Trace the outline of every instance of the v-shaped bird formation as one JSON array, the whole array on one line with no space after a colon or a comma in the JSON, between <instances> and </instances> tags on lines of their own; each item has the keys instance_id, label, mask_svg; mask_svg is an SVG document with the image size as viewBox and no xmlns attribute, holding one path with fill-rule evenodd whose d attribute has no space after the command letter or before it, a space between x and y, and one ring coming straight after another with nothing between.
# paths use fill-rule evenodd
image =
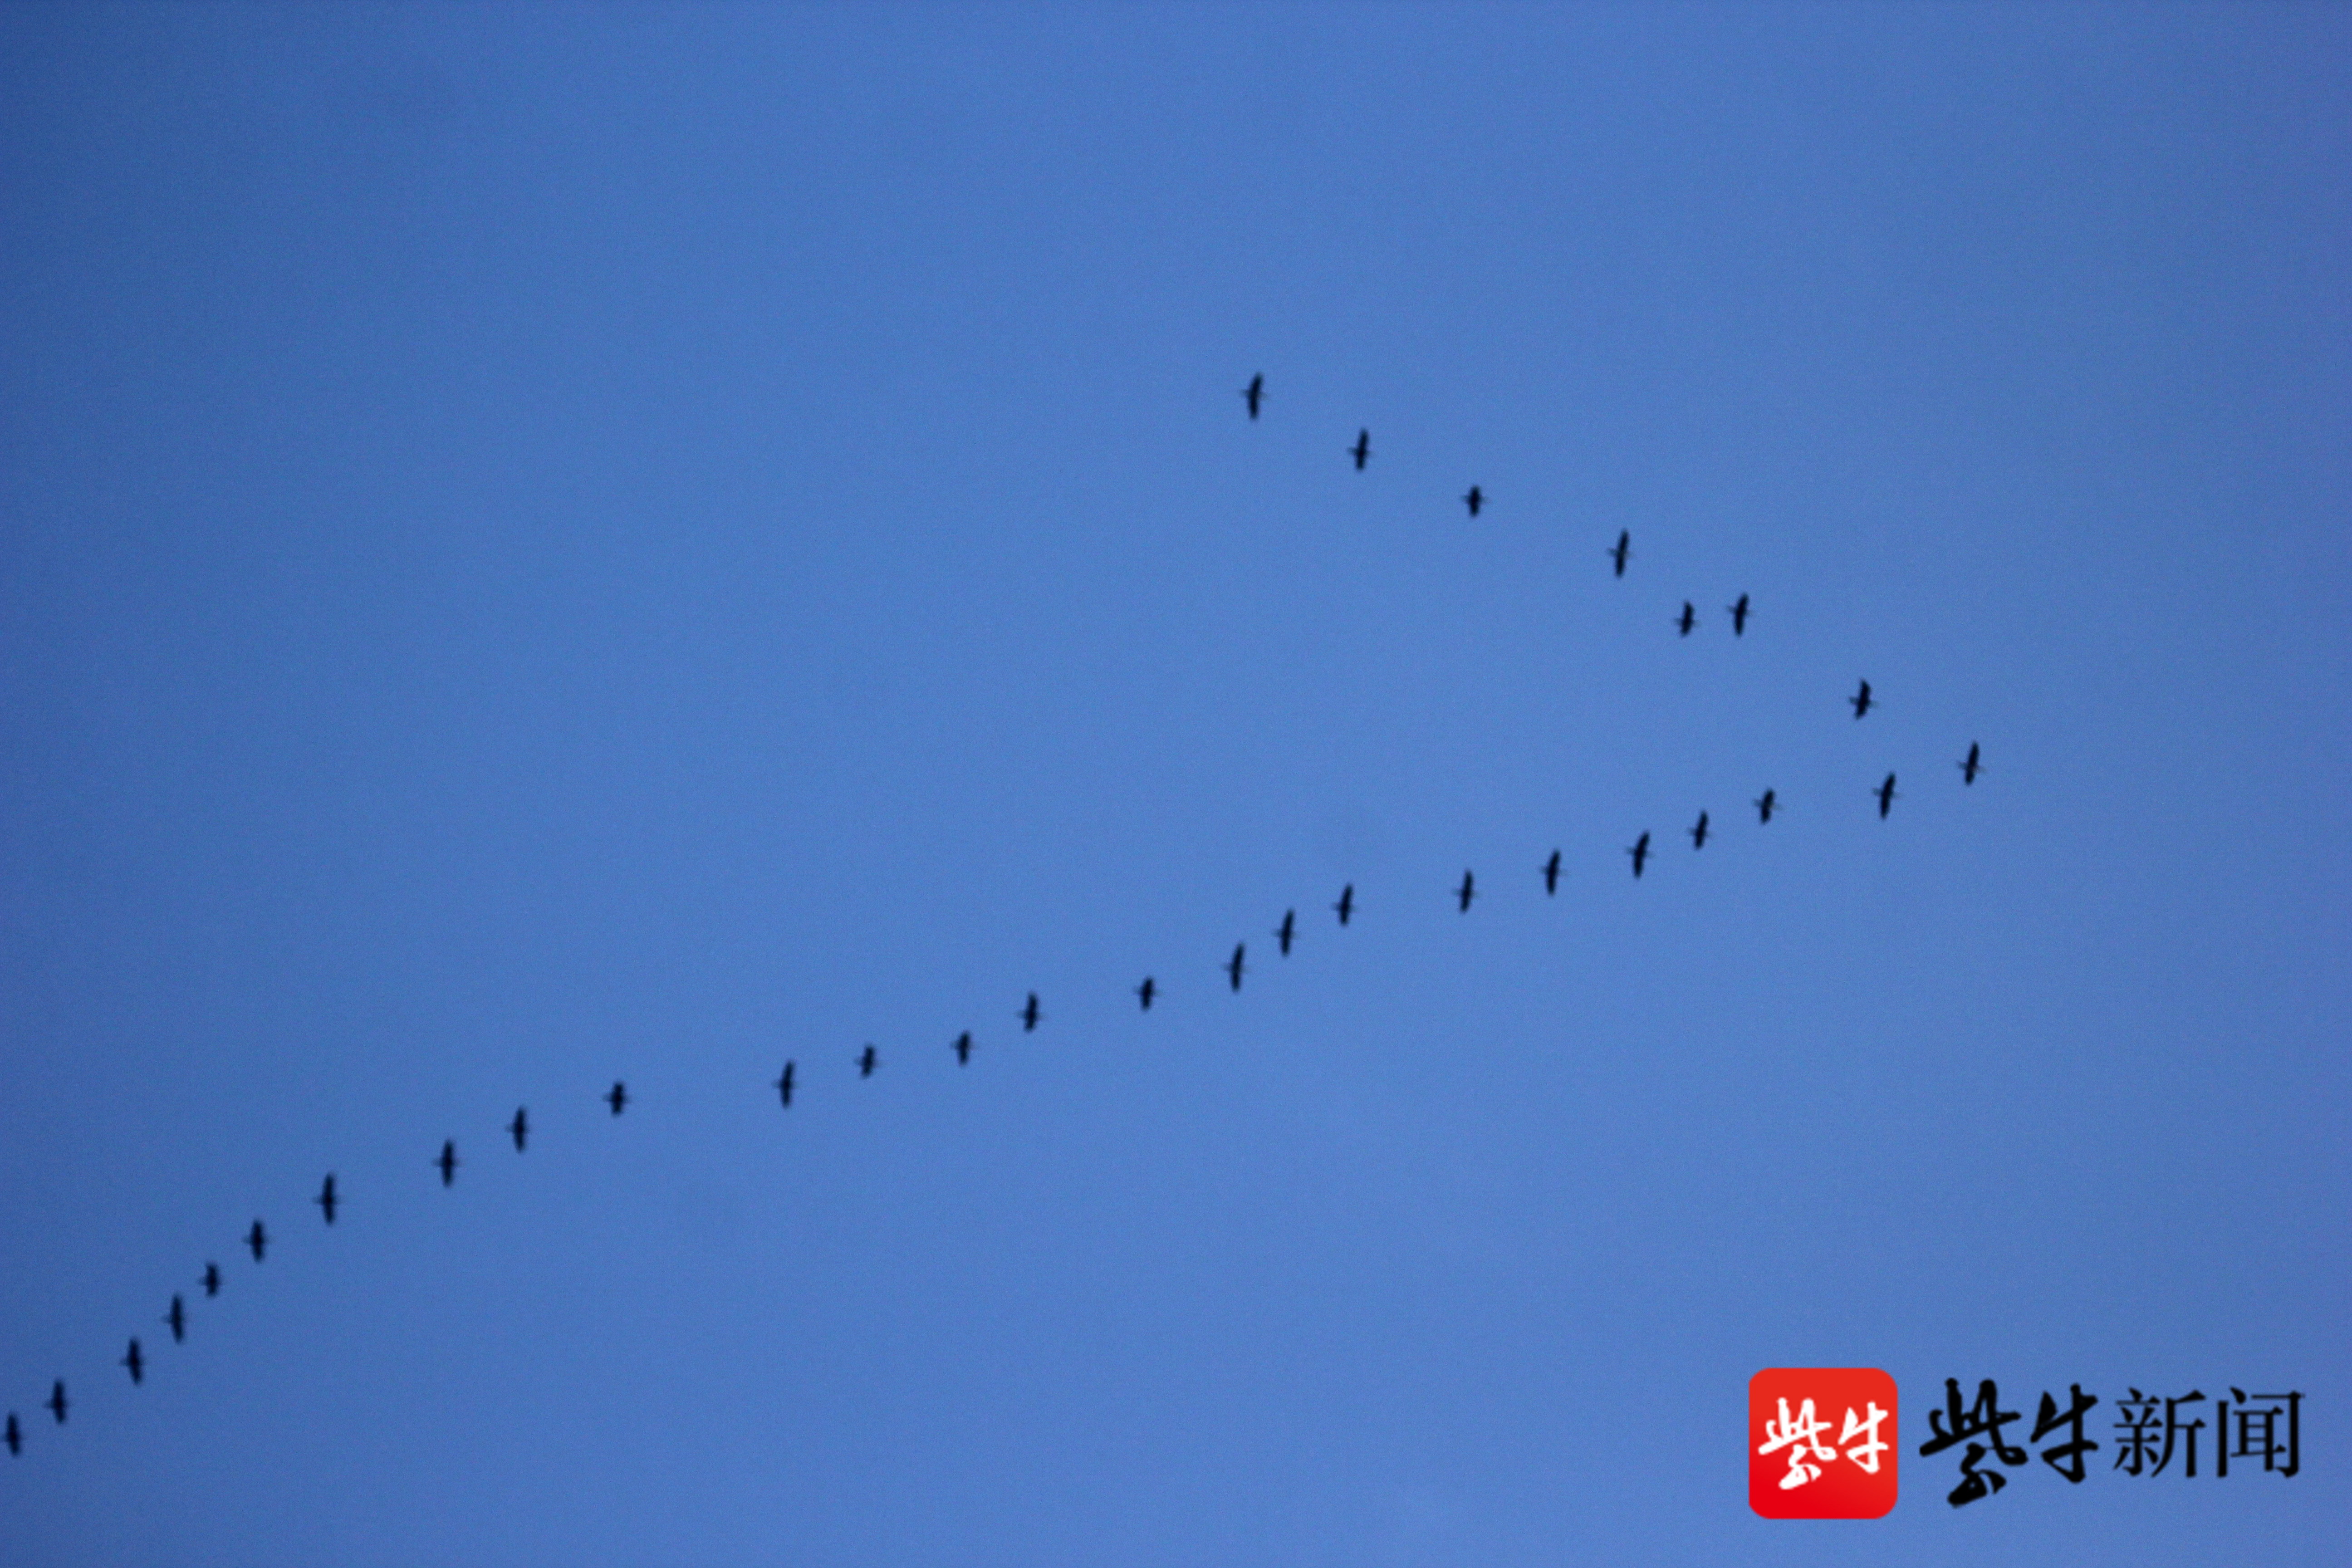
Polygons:
<instances>
[{"instance_id":1,"label":"v-shaped bird formation","mask_svg":"<svg viewBox=\"0 0 2352 1568\"><path fill-rule=\"evenodd\" d=\"M335 1173L327 1173L312 1202L320 1207L324 1225L334 1226L343 1201ZM427 1162L446 1189L453 1185L461 1164L455 1138L444 1138L438 1156ZM1614 579L1624 580L1633 556L1630 530L1621 530L1605 552ZM163 1319L175 1344L185 1342L191 1320L183 1294L173 1292ZM134 1335L118 1362L133 1385L143 1384L150 1360ZM1653 857L1651 830L1644 827L1625 849L1633 879L1640 879ZM517 1156L527 1152L531 1126L527 1107L519 1105L504 1128ZM788 1058L771 1085L785 1112L795 1105L797 1062ZM1245 942L1237 942L1221 967L1232 993L1240 993L1247 968ZM1457 913L1467 916L1481 890L1473 869L1465 868L1460 883L1449 891ZM1265 376L1255 374L1241 393L1250 422L1258 422L1267 401ZM1986 770L1979 743L1972 740L1956 765L1964 786L1972 786ZM1562 851L1555 847L1537 869L1547 897L1558 895L1563 875ZM1015 1015L1024 1033L1034 1033L1046 1018L1038 992L1029 991ZM65 1380L57 1377L42 1405L62 1427L71 1408ZM256 1266L264 1262L271 1238L262 1218L256 1217L243 1240ZM1898 798L1895 772L1867 790L1884 821ZM1286 909L1274 932L1281 957L1288 957L1298 936L1296 910ZM1348 928L1357 909L1357 885L1349 882L1329 907L1341 929ZM1879 704L1866 678L1845 700L1857 721L1866 718ZM1734 636L1743 637L1753 612L1750 595L1743 592L1727 609ZM11 1455L22 1454L27 1428L16 1412L8 1411L5 1419L5 1443ZM1369 428L1362 428L1346 450L1355 472L1365 472L1372 450ZM1782 804L1774 788L1767 787L1752 802L1759 826L1769 826ZM873 1077L881 1060L877 1047L869 1041L849 1060L861 1079ZM624 1080L616 1079L599 1096L614 1119L632 1102ZM1150 1014L1164 988L1148 974L1131 988L1142 1012ZM225 1276L218 1263L207 1261L198 1280L208 1301L222 1295ZM1699 621L1694 603L1685 599L1670 622L1680 637L1691 637ZM1474 521L1493 502L1481 484L1472 483L1460 499ZM1713 834L1709 812L1702 810L1687 832L1694 849L1704 849ZM957 1065L968 1067L974 1054L974 1036L966 1029L950 1043Z\"/></svg>"}]
</instances>

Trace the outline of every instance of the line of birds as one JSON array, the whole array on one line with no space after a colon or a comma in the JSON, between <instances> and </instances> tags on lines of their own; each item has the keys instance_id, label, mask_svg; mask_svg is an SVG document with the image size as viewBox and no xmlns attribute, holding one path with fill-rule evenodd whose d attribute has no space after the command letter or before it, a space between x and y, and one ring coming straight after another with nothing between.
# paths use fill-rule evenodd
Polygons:
<instances>
[{"instance_id":1,"label":"line of birds","mask_svg":"<svg viewBox=\"0 0 2352 1568\"><path fill-rule=\"evenodd\" d=\"M326 1225L333 1226L341 1202L336 1173L330 1172L311 1201L320 1207ZM1222 968L1232 992L1239 993L1247 970L1247 942L1238 941ZM784 1110L792 1108L798 1080L796 1061L788 1058L772 1084ZM184 1298L175 1292L163 1319L175 1343L185 1342L188 1321ZM432 1161L445 1188L452 1186L460 1163L454 1139L445 1139L439 1155ZM505 1129L518 1155L526 1152L531 1126L527 1107L519 1106ZM143 1384L146 1362L140 1337L132 1336L121 1361L134 1385ZM256 1265L263 1261L271 1238L263 1220L257 1216L243 1239ZM1547 896L1556 896L1563 873L1563 853L1556 847L1538 869ZM1645 829L1626 850L1635 879L1641 879L1652 853L1652 833ZM1282 957L1289 956L1297 935L1296 908L1287 910L1273 932ZM1453 893L1458 913L1468 913L1479 891L1474 870L1466 868ZM1025 1033L1034 1032L1045 1016L1037 992L1031 991L1016 1016ZM1969 786L1985 771L1980 744L1972 741L1965 756L1955 764ZM1607 552L1617 578L1623 578L1631 555L1630 531L1622 531ZM12 1456L22 1453L25 1434L16 1412L9 1411L0 1435ZM622 1116L631 1100L625 1082L617 1079L601 1097L613 1117ZM1890 772L1874 791L1880 818L1885 820L1897 795L1895 773ZM45 1404L58 1425L64 1425L70 1405L64 1379L59 1378ZM1350 881L1330 907L1342 929L1349 925L1356 910L1356 889ZM1857 721L1878 705L1867 679L1847 700ZM1743 592L1727 610L1736 636L1743 636L1751 610L1750 595ZM1148 974L1133 989L1141 1011L1149 1014L1161 992L1157 977ZM1769 825L1781 805L1775 789L1769 787L1752 802L1761 825ZM218 1263L207 1261L199 1282L206 1299L219 1296L225 1279ZM1252 421L1258 419L1265 396L1265 378L1260 373L1243 392ZM1695 850L1704 849L1713 832L1709 812L1703 810L1687 832ZM880 1061L877 1047L868 1041L853 1059L862 1079L872 1077ZM974 1050L974 1035L966 1029L950 1043L959 1067L968 1065ZM1371 456L1368 429L1361 429L1349 451L1360 472ZM1685 637L1696 626L1696 608L1686 600L1674 624ZM1463 499L1474 519L1486 501L1481 487L1474 483Z\"/></svg>"}]
</instances>

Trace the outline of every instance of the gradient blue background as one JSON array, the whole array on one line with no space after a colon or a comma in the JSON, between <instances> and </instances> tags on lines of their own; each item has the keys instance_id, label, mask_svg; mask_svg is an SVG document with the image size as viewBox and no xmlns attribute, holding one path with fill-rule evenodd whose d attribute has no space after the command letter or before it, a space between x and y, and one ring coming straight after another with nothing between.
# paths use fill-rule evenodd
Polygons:
<instances>
[{"instance_id":1,"label":"gradient blue background","mask_svg":"<svg viewBox=\"0 0 2352 1568\"><path fill-rule=\"evenodd\" d=\"M20 1563L1297 1563L2338 1562L2352 1518L2349 1003L2352 17L2341 9L8 9L0 29L0 1389L29 1442L0 1472L0 1558ZM2308 1394L2300 1478L2020 1474L1997 1499L1948 1510L1955 1460L1913 1455L1945 1376L2101 1395L2229 1384ZM1904 1502L1876 1524L1771 1524L1749 1515L1739 1436L1756 1369L1884 1366L1903 1387ZM229 1279L175 1349L156 1318L213 1257ZM306 1201L331 1168L349 1201L331 1233ZM283 1239L257 1269L236 1243L257 1213ZM62 1432L37 1406L58 1374L79 1401ZM765 1086L790 1054L804 1093L787 1116ZM522 1101L540 1132L518 1159L499 1130ZM135 1331L154 1363L137 1390L114 1363ZM448 1136L467 1163L446 1193L427 1163ZM1490 891L1465 918L1447 896L1466 865ZM1659 859L1637 885L1621 851L1648 828ZM1216 966L1244 939L1254 970L1235 998ZM1307 933L1285 963L1269 930L1295 904Z\"/></svg>"}]
</instances>

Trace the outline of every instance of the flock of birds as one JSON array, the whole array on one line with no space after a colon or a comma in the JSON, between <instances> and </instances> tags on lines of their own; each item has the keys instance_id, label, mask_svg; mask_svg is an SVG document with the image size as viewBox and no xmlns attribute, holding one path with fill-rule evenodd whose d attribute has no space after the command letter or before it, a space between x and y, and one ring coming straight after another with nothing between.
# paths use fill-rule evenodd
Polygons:
<instances>
[{"instance_id":1,"label":"flock of birds","mask_svg":"<svg viewBox=\"0 0 2352 1568\"><path fill-rule=\"evenodd\" d=\"M335 1173L328 1173L313 1199L328 1226L335 1223L341 1200ZM188 1313L184 1295L173 1293L162 1321L176 1344L186 1338ZM132 1335L120 1362L134 1385L143 1383L147 1361L141 1338ZM798 1075L796 1060L786 1059L772 1086L787 1111L793 1105ZM528 1107L519 1107L504 1129L517 1154L526 1152L530 1128ZM431 1163L445 1187L452 1186L461 1163L452 1138ZM242 1241L257 1266L264 1260L271 1237L263 1220L256 1217ZM1240 992L1246 971L1246 942L1236 943L1223 967L1232 992ZM1625 849L1634 879L1641 879L1652 854L1652 834L1645 830ZM1606 552L1616 578L1624 578L1632 553L1630 531L1622 530ZM1984 770L1980 745L1972 741L1957 765L1964 784L1972 785ZM70 1405L66 1382L58 1377L44 1403L58 1426L65 1424ZM1895 773L1890 771L1872 793L1881 819L1887 817L1897 795ZM0 1433L11 1455L22 1454L26 1433L17 1413L9 1411ZM1288 956L1297 933L1296 909L1286 910L1274 932L1281 955ZM1744 592L1726 609L1735 636L1743 636L1751 614L1751 597ZM1032 991L1016 1015L1025 1032L1034 1032L1045 1016L1038 994ZM1467 914L1479 889L1473 871L1466 868L1454 894L1459 912ZM1562 853L1556 848L1539 869L1547 895L1556 895L1562 873ZM1242 392L1251 421L1259 419L1265 398L1265 378L1260 373ZM631 1100L625 1081L615 1080L601 1098L614 1118L623 1115ZM1859 721L1876 705L1870 682L1864 679L1847 702ZM1342 928L1349 923L1357 903L1354 884L1349 883L1330 907ZM225 1279L218 1262L207 1261L198 1282L205 1298L218 1297ZM1768 788L1751 803L1761 825L1769 825L1780 805L1775 789ZM1368 428L1347 449L1358 472L1366 468L1372 452ZM1142 1010L1149 1013L1160 988L1155 977L1147 974L1133 989ZM880 1062L877 1048L869 1042L854 1059L861 1078L871 1078ZM1709 814L1703 810L1687 832L1695 849L1704 849L1711 832ZM1685 600L1672 623L1686 637L1698 623L1694 605ZM1474 482L1461 499L1474 520L1487 501L1481 486ZM959 1065L968 1065L975 1045L968 1029L950 1043Z\"/></svg>"}]
</instances>

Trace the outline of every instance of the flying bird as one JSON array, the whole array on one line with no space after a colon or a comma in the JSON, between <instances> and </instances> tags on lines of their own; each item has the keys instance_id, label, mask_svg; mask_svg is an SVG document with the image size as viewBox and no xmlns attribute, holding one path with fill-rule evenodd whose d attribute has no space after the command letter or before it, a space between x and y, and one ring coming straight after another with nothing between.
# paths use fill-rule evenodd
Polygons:
<instances>
[{"instance_id":1,"label":"flying bird","mask_svg":"<svg viewBox=\"0 0 2352 1568\"><path fill-rule=\"evenodd\" d=\"M1244 966L1245 943L1237 943L1231 958L1224 967L1229 977L1231 989L1237 993L1241 987Z\"/></svg>"},{"instance_id":2,"label":"flying bird","mask_svg":"<svg viewBox=\"0 0 2352 1568\"><path fill-rule=\"evenodd\" d=\"M1964 785L1972 785L1976 776L1982 770L1980 761L1980 748L1979 743L1972 742L1967 757L1957 764L1964 773Z\"/></svg>"},{"instance_id":3,"label":"flying bird","mask_svg":"<svg viewBox=\"0 0 2352 1568\"><path fill-rule=\"evenodd\" d=\"M525 1150L529 1129L526 1108L519 1107L507 1130L510 1134L516 1152L520 1152Z\"/></svg>"},{"instance_id":4,"label":"flying bird","mask_svg":"<svg viewBox=\"0 0 2352 1568\"><path fill-rule=\"evenodd\" d=\"M1354 445L1349 449L1354 459L1355 468L1359 472L1364 469L1370 452L1368 429L1360 429L1360 434Z\"/></svg>"},{"instance_id":5,"label":"flying bird","mask_svg":"<svg viewBox=\"0 0 2352 1568\"><path fill-rule=\"evenodd\" d=\"M1475 483L1462 499L1465 502L1470 515L1474 520L1478 516L1485 500L1481 488Z\"/></svg>"},{"instance_id":6,"label":"flying bird","mask_svg":"<svg viewBox=\"0 0 2352 1568\"><path fill-rule=\"evenodd\" d=\"M1344 927L1349 923L1352 910L1353 896L1352 882L1344 887L1341 897L1332 907L1338 915L1339 923Z\"/></svg>"},{"instance_id":7,"label":"flying bird","mask_svg":"<svg viewBox=\"0 0 2352 1568\"><path fill-rule=\"evenodd\" d=\"M120 1363L128 1370L134 1385L143 1383L144 1360L138 1337L131 1338L126 1354Z\"/></svg>"},{"instance_id":8,"label":"flying bird","mask_svg":"<svg viewBox=\"0 0 2352 1568\"><path fill-rule=\"evenodd\" d=\"M968 1065L973 1043L971 1032L967 1030L961 1033L953 1044L959 1066Z\"/></svg>"},{"instance_id":9,"label":"flying bird","mask_svg":"<svg viewBox=\"0 0 2352 1568\"><path fill-rule=\"evenodd\" d=\"M1156 981L1150 976L1147 976L1134 990L1140 1002L1140 1010L1149 1012L1156 993Z\"/></svg>"},{"instance_id":10,"label":"flying bird","mask_svg":"<svg viewBox=\"0 0 2352 1568\"><path fill-rule=\"evenodd\" d=\"M861 1078L870 1077L878 1062L878 1056L876 1047L870 1043L866 1043L857 1059Z\"/></svg>"},{"instance_id":11,"label":"flying bird","mask_svg":"<svg viewBox=\"0 0 2352 1568\"><path fill-rule=\"evenodd\" d=\"M1261 373L1254 374L1252 381L1241 395L1245 400L1250 419L1254 421L1258 420L1264 391L1264 376Z\"/></svg>"},{"instance_id":12,"label":"flying bird","mask_svg":"<svg viewBox=\"0 0 2352 1568\"><path fill-rule=\"evenodd\" d=\"M335 1221L338 1198L334 1175L331 1173L325 1176L320 1193L312 1200L321 1207L325 1221L331 1226Z\"/></svg>"},{"instance_id":13,"label":"flying bird","mask_svg":"<svg viewBox=\"0 0 2352 1568\"><path fill-rule=\"evenodd\" d=\"M456 1153L453 1140L446 1140L439 1158L432 1163L439 1168L445 1188L453 1184L455 1170L460 1163Z\"/></svg>"},{"instance_id":14,"label":"flying bird","mask_svg":"<svg viewBox=\"0 0 2352 1568\"><path fill-rule=\"evenodd\" d=\"M1286 957L1289 953L1295 934L1295 910L1287 910L1281 924L1275 932L1278 940L1280 955Z\"/></svg>"},{"instance_id":15,"label":"flying bird","mask_svg":"<svg viewBox=\"0 0 2352 1568\"><path fill-rule=\"evenodd\" d=\"M201 1280L207 1297L216 1297L219 1292L222 1279L218 1265L214 1262L208 1262Z\"/></svg>"},{"instance_id":16,"label":"flying bird","mask_svg":"<svg viewBox=\"0 0 2352 1568\"><path fill-rule=\"evenodd\" d=\"M793 1090L796 1069L794 1061L788 1058L782 1066L779 1079L771 1085L779 1091L781 1108L789 1110Z\"/></svg>"},{"instance_id":17,"label":"flying bird","mask_svg":"<svg viewBox=\"0 0 2352 1568\"><path fill-rule=\"evenodd\" d=\"M52 1394L46 1403L47 1408L52 1412L56 1424L62 1425L66 1421L68 1405L65 1385L62 1380L55 1380Z\"/></svg>"},{"instance_id":18,"label":"flying bird","mask_svg":"<svg viewBox=\"0 0 2352 1568\"><path fill-rule=\"evenodd\" d=\"M1675 622L1681 636L1687 637L1695 627L1696 618L1694 605L1688 601L1684 601L1680 614Z\"/></svg>"},{"instance_id":19,"label":"flying bird","mask_svg":"<svg viewBox=\"0 0 2352 1568\"><path fill-rule=\"evenodd\" d=\"M185 1314L182 1297L176 1293L172 1297L170 1310L163 1320L170 1328L175 1343L184 1342Z\"/></svg>"},{"instance_id":20,"label":"flying bird","mask_svg":"<svg viewBox=\"0 0 2352 1568\"><path fill-rule=\"evenodd\" d=\"M1696 849L1703 849L1708 832L1708 813L1703 810L1694 827L1689 830Z\"/></svg>"},{"instance_id":21,"label":"flying bird","mask_svg":"<svg viewBox=\"0 0 2352 1568\"><path fill-rule=\"evenodd\" d=\"M623 1113L629 1098L623 1080L615 1080L613 1086L603 1098L610 1108L612 1116L618 1117Z\"/></svg>"},{"instance_id":22,"label":"flying bird","mask_svg":"<svg viewBox=\"0 0 2352 1568\"><path fill-rule=\"evenodd\" d=\"M1753 803L1759 812L1759 823L1769 825L1777 805L1776 790L1769 788Z\"/></svg>"},{"instance_id":23,"label":"flying bird","mask_svg":"<svg viewBox=\"0 0 2352 1568\"><path fill-rule=\"evenodd\" d=\"M1458 900L1458 912L1466 912L1470 907L1475 895L1475 883L1472 872L1467 868L1456 894Z\"/></svg>"},{"instance_id":24,"label":"flying bird","mask_svg":"<svg viewBox=\"0 0 2352 1568\"><path fill-rule=\"evenodd\" d=\"M1864 717L1873 705L1873 700L1870 683L1865 679L1860 682L1857 693L1848 700L1854 709L1854 717L1858 720Z\"/></svg>"},{"instance_id":25,"label":"flying bird","mask_svg":"<svg viewBox=\"0 0 2352 1568\"><path fill-rule=\"evenodd\" d=\"M1642 875L1648 854L1651 834L1645 830L1627 851L1633 861L1633 874L1637 880Z\"/></svg>"},{"instance_id":26,"label":"flying bird","mask_svg":"<svg viewBox=\"0 0 2352 1568\"><path fill-rule=\"evenodd\" d=\"M1744 626L1749 611L1749 595L1742 593L1733 605L1727 607L1732 619L1736 637L1744 635Z\"/></svg>"},{"instance_id":27,"label":"flying bird","mask_svg":"<svg viewBox=\"0 0 2352 1568\"><path fill-rule=\"evenodd\" d=\"M266 1247L268 1239L262 1220L256 1218L246 1239L254 1259L257 1263L263 1260Z\"/></svg>"},{"instance_id":28,"label":"flying bird","mask_svg":"<svg viewBox=\"0 0 2352 1568\"><path fill-rule=\"evenodd\" d=\"M1039 997L1035 992L1029 992L1027 995L1025 1005L1019 1016L1023 1021L1024 1032L1033 1032L1042 1017Z\"/></svg>"},{"instance_id":29,"label":"flying bird","mask_svg":"<svg viewBox=\"0 0 2352 1568\"><path fill-rule=\"evenodd\" d=\"M1896 798L1895 786L1895 774L1891 772L1874 792L1878 799L1879 814L1882 819L1886 818L1890 811L1892 801Z\"/></svg>"},{"instance_id":30,"label":"flying bird","mask_svg":"<svg viewBox=\"0 0 2352 1568\"><path fill-rule=\"evenodd\" d=\"M1630 530L1622 530L1615 545L1609 552L1613 561L1615 577L1622 578L1624 574L1627 562L1630 557Z\"/></svg>"},{"instance_id":31,"label":"flying bird","mask_svg":"<svg viewBox=\"0 0 2352 1568\"><path fill-rule=\"evenodd\" d=\"M1561 868L1561 852L1556 847L1542 869L1547 895L1555 895Z\"/></svg>"},{"instance_id":32,"label":"flying bird","mask_svg":"<svg viewBox=\"0 0 2352 1568\"><path fill-rule=\"evenodd\" d=\"M6 1415L5 1432L5 1440L12 1456L21 1454L22 1436L17 1416L13 1411Z\"/></svg>"}]
</instances>

